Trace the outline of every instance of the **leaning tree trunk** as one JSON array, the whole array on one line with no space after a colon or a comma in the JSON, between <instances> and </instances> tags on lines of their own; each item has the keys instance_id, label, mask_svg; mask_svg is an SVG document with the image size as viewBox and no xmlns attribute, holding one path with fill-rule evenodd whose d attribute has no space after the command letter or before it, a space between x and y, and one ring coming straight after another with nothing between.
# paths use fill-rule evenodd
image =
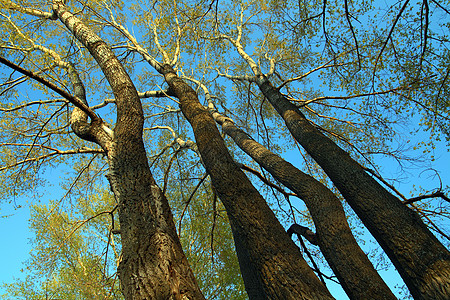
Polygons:
<instances>
[{"instance_id":1,"label":"leaning tree trunk","mask_svg":"<svg viewBox=\"0 0 450 300\"><path fill-rule=\"evenodd\" d=\"M99 143L106 150L110 167L108 177L118 204L122 247L122 260L118 269L122 290L126 299L204 299L199 289L180 244L167 200L155 182L150 171L142 138L143 122L143 113L136 89L128 75L109 47L95 34L72 14L67 11L62 1L54 1L53 9L58 17L74 35L86 46L101 68L113 90L117 106L117 124L113 134L105 132L100 118L90 125L86 122L87 118L78 110L74 111L72 118L72 125L82 137ZM109 141L105 141L105 135L109 135Z\"/></svg>"},{"instance_id":2,"label":"leaning tree trunk","mask_svg":"<svg viewBox=\"0 0 450 300\"><path fill-rule=\"evenodd\" d=\"M374 179L354 160L343 150L311 124L295 105L290 102L281 94L279 90L273 87L267 78L261 76L257 82L260 89L265 96L282 117L294 138L323 169L342 194L346 200L378 242L396 267L415 299L448 299L450 292L450 253L429 230L416 213L401 203L399 199L390 193Z\"/></svg>"},{"instance_id":3,"label":"leaning tree trunk","mask_svg":"<svg viewBox=\"0 0 450 300\"><path fill-rule=\"evenodd\" d=\"M265 201L242 171L237 167L229 153L212 117L207 110L200 104L196 92L176 75L175 71L168 65L163 65L162 72L171 90L180 101L181 110L191 125L193 129L199 151L207 171L211 178L214 187L225 207L230 221L241 271L246 289L250 299L331 299L332 297L310 268L302 257L296 246L291 240Z\"/></svg>"},{"instance_id":4,"label":"leaning tree trunk","mask_svg":"<svg viewBox=\"0 0 450 300\"><path fill-rule=\"evenodd\" d=\"M108 152L108 157L110 168L108 176L114 194L118 199L123 258L118 269L124 294L127 299L203 299L183 251L177 235L167 199L155 182L149 169L145 150L141 141L130 143L130 138L127 133L134 129L127 126L119 126L115 130L116 134L114 147Z\"/></svg>"},{"instance_id":5,"label":"leaning tree trunk","mask_svg":"<svg viewBox=\"0 0 450 300\"><path fill-rule=\"evenodd\" d=\"M352 299L362 299L370 295L371 299L397 299L374 268L364 252L360 248L355 239L348 224L341 202L327 187L312 177L302 172L291 164L252 139L229 119L214 113L213 115L217 122L221 124L224 132L232 138L238 146L279 181L303 199L313 219L316 229L317 242L324 256L337 277L348 296Z\"/></svg>"}]
</instances>

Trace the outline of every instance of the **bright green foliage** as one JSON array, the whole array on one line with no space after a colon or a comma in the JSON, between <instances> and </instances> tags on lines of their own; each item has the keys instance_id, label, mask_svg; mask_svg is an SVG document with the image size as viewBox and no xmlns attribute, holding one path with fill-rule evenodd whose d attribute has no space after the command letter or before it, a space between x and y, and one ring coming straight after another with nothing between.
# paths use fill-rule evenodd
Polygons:
<instances>
[{"instance_id":1,"label":"bright green foliage","mask_svg":"<svg viewBox=\"0 0 450 300\"><path fill-rule=\"evenodd\" d=\"M14 283L7 285L8 294L7 299L11 296L20 297L27 299L40 299L46 297L65 299L122 299L116 272L117 264L120 258L120 241L110 232L111 216L109 212L115 207L114 200L107 191L99 190L88 199L80 198L72 205L62 205L56 201L51 201L47 204L36 205L32 206L30 229L36 234L32 242L33 248L30 259L26 263L25 273L29 274L24 281L18 280Z\"/></svg>"},{"instance_id":2,"label":"bright green foliage","mask_svg":"<svg viewBox=\"0 0 450 300\"><path fill-rule=\"evenodd\" d=\"M207 189L201 188L196 197L191 200L188 206L179 204L179 209L175 209L175 216L176 224L179 225L181 220L181 227L180 238L186 255L188 259L202 291L207 299L246 299L246 295L240 273L237 259L234 250L233 244L229 242L232 238L231 232L225 210L218 199L214 199L214 193ZM176 197L176 194L169 193L172 199L180 199L189 200L183 197Z\"/></svg>"}]
</instances>

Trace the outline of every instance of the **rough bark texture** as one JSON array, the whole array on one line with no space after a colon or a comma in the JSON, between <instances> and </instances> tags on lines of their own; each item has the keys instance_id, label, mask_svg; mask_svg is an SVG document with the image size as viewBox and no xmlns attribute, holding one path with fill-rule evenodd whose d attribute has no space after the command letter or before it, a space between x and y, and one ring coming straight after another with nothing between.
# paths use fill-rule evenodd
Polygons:
<instances>
[{"instance_id":1,"label":"rough bark texture","mask_svg":"<svg viewBox=\"0 0 450 300\"><path fill-rule=\"evenodd\" d=\"M143 112L137 92L130 78L120 63L106 44L77 18L67 11L61 1L54 1L54 11L58 17L77 38L86 46L101 68L113 90L117 106L117 123L113 136L108 135L112 141L102 146L106 148L110 168L108 178L119 206L120 227L122 242L122 253L123 257L118 270L125 299L204 299L199 289L180 244L167 200L155 182L149 168L142 138ZM87 127L86 118L75 110L71 120ZM105 132L89 130L85 135L96 142L98 135L105 137Z\"/></svg>"},{"instance_id":2,"label":"rough bark texture","mask_svg":"<svg viewBox=\"0 0 450 300\"><path fill-rule=\"evenodd\" d=\"M118 269L124 294L127 299L204 299L198 288L194 277L182 250L176 231L168 203L164 195L153 179L149 169L144 148L127 142L119 137L116 142L113 150L108 153L110 166L109 179L115 195L119 201L119 211L123 258Z\"/></svg>"},{"instance_id":3,"label":"rough bark texture","mask_svg":"<svg viewBox=\"0 0 450 300\"><path fill-rule=\"evenodd\" d=\"M209 113L200 103L194 90L179 78L169 65L165 65L162 72L170 88L179 98L182 111L193 128L198 148L205 166L212 180L214 186L227 211L230 221L241 270L246 288L250 299L331 299L332 297L324 286L318 279L306 263L295 245L291 240L265 201L241 170L236 166L227 150L213 119Z\"/></svg>"},{"instance_id":4,"label":"rough bark texture","mask_svg":"<svg viewBox=\"0 0 450 300\"><path fill-rule=\"evenodd\" d=\"M302 172L291 164L252 139L243 131L235 126L235 124L226 118L222 118L224 122L222 124L225 133L231 137L241 149L249 155L279 181L302 198L311 214L316 228L316 238L319 246L328 263L338 278L348 296L352 299L361 299L371 294L371 299L396 299L396 298L376 271L371 263L356 241L350 229L340 200L324 185L312 177Z\"/></svg>"},{"instance_id":5,"label":"rough bark texture","mask_svg":"<svg viewBox=\"0 0 450 300\"><path fill-rule=\"evenodd\" d=\"M450 253L428 229L417 214L401 203L399 199L390 193L375 180L354 160L343 150L311 124L299 110L296 106L289 102L278 90L274 88L266 78L262 77L257 81L262 92L277 111L283 118L292 135L324 170L389 257L399 272L415 299L448 299L450 292Z\"/></svg>"}]
</instances>

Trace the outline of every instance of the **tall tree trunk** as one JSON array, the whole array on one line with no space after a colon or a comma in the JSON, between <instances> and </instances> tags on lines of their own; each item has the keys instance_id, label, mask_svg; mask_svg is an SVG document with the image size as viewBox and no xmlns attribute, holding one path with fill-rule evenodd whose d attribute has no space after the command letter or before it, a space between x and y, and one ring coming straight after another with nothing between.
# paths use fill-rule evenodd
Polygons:
<instances>
[{"instance_id":1,"label":"tall tree trunk","mask_svg":"<svg viewBox=\"0 0 450 300\"><path fill-rule=\"evenodd\" d=\"M169 65L164 65L162 72L171 90L180 101L180 105L183 113L192 126L200 154L212 181L214 187L225 207L229 217L241 270L248 295L252 299L331 299L332 297L307 264L265 201L246 176L236 165L230 155L211 115L199 102L196 92L187 84L180 79Z\"/></svg>"},{"instance_id":2,"label":"tall tree trunk","mask_svg":"<svg viewBox=\"0 0 450 300\"><path fill-rule=\"evenodd\" d=\"M302 172L291 164L252 139L229 119L219 116L216 112L214 116L217 121L222 124L225 133L231 137L239 147L249 155L279 181L303 199L313 219L316 229L317 242L328 263L338 278L344 290L351 299L362 299L370 295L371 299L396 299L396 298L376 271L365 254L358 245L350 229L340 200L324 185L312 177Z\"/></svg>"},{"instance_id":3,"label":"tall tree trunk","mask_svg":"<svg viewBox=\"0 0 450 300\"><path fill-rule=\"evenodd\" d=\"M114 195L118 198L123 260L120 262L119 271L122 287L126 299L205 299L197 287L196 281L185 256L178 238L167 199L155 182L150 172L143 143L130 143L128 139L119 136L116 138L114 148L108 152L108 156L110 168L108 176Z\"/></svg>"},{"instance_id":4,"label":"tall tree trunk","mask_svg":"<svg viewBox=\"0 0 450 300\"><path fill-rule=\"evenodd\" d=\"M199 289L180 244L167 200L155 182L150 171L142 138L143 122L143 112L137 92L129 76L108 46L93 32L66 9L62 1L54 1L53 9L56 14L77 39L83 43L97 61L113 90L117 106L117 124L113 135L109 134L111 142L101 144L107 152L110 167L108 177L119 207L119 212L122 247L122 260L118 269L123 293L127 299L204 299ZM87 130L85 138L97 141L98 135L104 139L106 132L99 130ZM86 118L77 110L72 116L73 124L86 124Z\"/></svg>"},{"instance_id":5,"label":"tall tree trunk","mask_svg":"<svg viewBox=\"0 0 450 300\"><path fill-rule=\"evenodd\" d=\"M295 139L324 170L389 257L399 272L415 299L448 299L450 292L450 253L428 229L416 213L401 203L399 199L390 193L374 179L354 160L343 150L311 124L295 105L288 101L264 76L260 76L257 83L261 91L277 111L283 118L289 130Z\"/></svg>"}]
</instances>

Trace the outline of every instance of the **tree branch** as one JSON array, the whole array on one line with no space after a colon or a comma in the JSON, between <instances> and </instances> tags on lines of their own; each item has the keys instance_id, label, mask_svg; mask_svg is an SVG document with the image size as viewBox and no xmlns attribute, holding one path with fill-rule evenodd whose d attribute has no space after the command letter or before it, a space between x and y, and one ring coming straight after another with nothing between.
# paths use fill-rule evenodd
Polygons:
<instances>
[{"instance_id":1,"label":"tree branch","mask_svg":"<svg viewBox=\"0 0 450 300\"><path fill-rule=\"evenodd\" d=\"M293 233L300 235L306 238L310 243L314 245L318 245L317 241L316 234L309 229L309 228L302 226L298 224L294 224L290 226L290 227L287 231L287 232L291 238Z\"/></svg>"},{"instance_id":2,"label":"tree branch","mask_svg":"<svg viewBox=\"0 0 450 300\"><path fill-rule=\"evenodd\" d=\"M378 63L382 55L383 51L384 51L391 36L393 32L395 27L401 16L406 7L409 2L409 0L406 0L396 17L392 26L384 43L383 44L382 48L379 53L375 62L373 70L373 78L375 77L376 69Z\"/></svg>"},{"instance_id":3,"label":"tree branch","mask_svg":"<svg viewBox=\"0 0 450 300\"><path fill-rule=\"evenodd\" d=\"M4 8L12 10L15 10L23 13L41 18L53 20L56 20L57 18L56 14L48 12L46 12L33 8L26 8L19 5L10 1L4 1L7 3L4 3L5 7Z\"/></svg>"},{"instance_id":4,"label":"tree branch","mask_svg":"<svg viewBox=\"0 0 450 300\"><path fill-rule=\"evenodd\" d=\"M27 70L16 64L0 56L0 63L1 63L20 73L29 77L37 81L60 95L66 99L75 106L80 109L84 112L90 117L92 121L98 121L100 120L99 116L80 99L70 94L46 79L32 72Z\"/></svg>"},{"instance_id":5,"label":"tree branch","mask_svg":"<svg viewBox=\"0 0 450 300\"><path fill-rule=\"evenodd\" d=\"M403 204L411 204L419 201L424 199L433 198L437 198L439 197L448 202L450 202L450 198L449 198L441 191L437 191L435 192L427 195L423 195L415 197L402 201Z\"/></svg>"},{"instance_id":6,"label":"tree branch","mask_svg":"<svg viewBox=\"0 0 450 300\"><path fill-rule=\"evenodd\" d=\"M294 196L298 198L300 198L297 194L293 193L289 193L285 191L281 188L268 180L259 172L256 170L244 164L235 162L241 169L249 172L255 175L268 186L273 188L282 194L287 197L290 196Z\"/></svg>"},{"instance_id":7,"label":"tree branch","mask_svg":"<svg viewBox=\"0 0 450 300\"><path fill-rule=\"evenodd\" d=\"M352 24L350 18L350 14L348 10L348 0L346 0L344 1L345 5L345 13L347 21L349 25L350 29L352 33L353 38L355 42L355 45L357 53L359 69L361 69L361 58L359 50L358 40L357 40L355 32Z\"/></svg>"}]
</instances>

